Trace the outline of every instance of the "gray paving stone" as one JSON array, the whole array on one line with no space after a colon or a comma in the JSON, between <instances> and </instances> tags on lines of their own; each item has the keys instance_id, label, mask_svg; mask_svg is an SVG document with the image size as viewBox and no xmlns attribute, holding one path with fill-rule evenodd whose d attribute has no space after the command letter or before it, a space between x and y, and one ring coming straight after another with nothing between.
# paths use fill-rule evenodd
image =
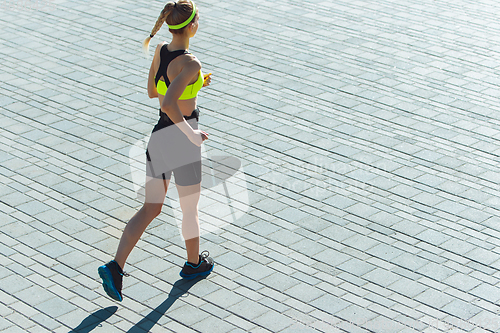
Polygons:
<instances>
[{"instance_id":1,"label":"gray paving stone","mask_svg":"<svg viewBox=\"0 0 500 333\"><path fill-rule=\"evenodd\" d=\"M42 312L53 318L57 317L72 311L75 309L75 306L56 297L35 306L38 309Z\"/></svg>"},{"instance_id":2,"label":"gray paving stone","mask_svg":"<svg viewBox=\"0 0 500 333\"><path fill-rule=\"evenodd\" d=\"M499 255L495 253L493 253L482 248L477 247L473 250L465 254L465 257L469 258L476 261L480 262L486 265L489 265L494 262L498 260L497 256Z\"/></svg>"},{"instance_id":3,"label":"gray paving stone","mask_svg":"<svg viewBox=\"0 0 500 333\"><path fill-rule=\"evenodd\" d=\"M360 307L355 305L352 305L347 308L337 313L336 315L344 320L348 321L350 323L357 325L362 325L367 322L377 317L377 314L373 312Z\"/></svg>"},{"instance_id":4,"label":"gray paving stone","mask_svg":"<svg viewBox=\"0 0 500 333\"><path fill-rule=\"evenodd\" d=\"M3 197L3 202L4 202L12 206L14 206L30 201L30 198L27 196L21 193L17 192L12 192L4 196Z\"/></svg>"},{"instance_id":5,"label":"gray paving stone","mask_svg":"<svg viewBox=\"0 0 500 333\"><path fill-rule=\"evenodd\" d=\"M269 311L259 317L254 319L254 322L271 331L276 332L280 331L293 324L293 319L287 317L277 312L273 311Z\"/></svg>"},{"instance_id":6,"label":"gray paving stone","mask_svg":"<svg viewBox=\"0 0 500 333\"><path fill-rule=\"evenodd\" d=\"M437 246L439 246L443 243L451 239L452 238L442 233L435 230L429 229L428 229L415 236L417 238L421 240Z\"/></svg>"},{"instance_id":7,"label":"gray paving stone","mask_svg":"<svg viewBox=\"0 0 500 333\"><path fill-rule=\"evenodd\" d=\"M58 241L54 241L50 243L43 246L39 248L40 253L42 253L52 258L58 258L58 257L73 251L74 250L70 247Z\"/></svg>"},{"instance_id":8,"label":"gray paving stone","mask_svg":"<svg viewBox=\"0 0 500 333\"><path fill-rule=\"evenodd\" d=\"M462 320L466 321L481 312L480 308L472 304L463 301L458 299L455 299L450 303L445 306L442 310Z\"/></svg>"},{"instance_id":9,"label":"gray paving stone","mask_svg":"<svg viewBox=\"0 0 500 333\"><path fill-rule=\"evenodd\" d=\"M6 266L9 270L16 274L25 278L26 277L32 274L32 271L27 268L25 268L33 263L33 261L28 258L24 257L25 256L15 254L9 258L18 261L13 263Z\"/></svg>"},{"instance_id":10,"label":"gray paving stone","mask_svg":"<svg viewBox=\"0 0 500 333\"><path fill-rule=\"evenodd\" d=\"M390 289L403 295L407 297L412 298L418 295L427 289L428 288L424 285L415 281L410 280L405 278L401 278L394 283L387 287Z\"/></svg>"},{"instance_id":11,"label":"gray paving stone","mask_svg":"<svg viewBox=\"0 0 500 333\"><path fill-rule=\"evenodd\" d=\"M404 252L392 246L385 244L381 243L372 248L365 252L375 257L390 261L395 258L399 256Z\"/></svg>"},{"instance_id":12,"label":"gray paving stone","mask_svg":"<svg viewBox=\"0 0 500 333\"><path fill-rule=\"evenodd\" d=\"M441 247L449 251L462 255L474 249L473 245L463 240L454 238L449 240L442 244L441 243Z\"/></svg>"},{"instance_id":13,"label":"gray paving stone","mask_svg":"<svg viewBox=\"0 0 500 333\"><path fill-rule=\"evenodd\" d=\"M286 246L295 243L303 238L299 235L288 230L284 229L281 229L271 234L267 235L267 239L268 238L273 241L284 246Z\"/></svg>"},{"instance_id":14,"label":"gray paving stone","mask_svg":"<svg viewBox=\"0 0 500 333\"><path fill-rule=\"evenodd\" d=\"M7 330L7 329L11 330L18 329L19 332L22 332L22 329L20 328L16 328L13 324L13 323L2 317L0 320L0 329L3 330Z\"/></svg>"},{"instance_id":15,"label":"gray paving stone","mask_svg":"<svg viewBox=\"0 0 500 333\"><path fill-rule=\"evenodd\" d=\"M296 299L305 303L310 303L311 301L320 297L324 294L324 292L314 287L307 284L298 284L284 291L284 293Z\"/></svg>"},{"instance_id":16,"label":"gray paving stone","mask_svg":"<svg viewBox=\"0 0 500 333\"><path fill-rule=\"evenodd\" d=\"M444 293L444 292L433 289L428 289L422 293L414 298L415 300L420 301L425 300L425 303L431 306L439 309L443 307L449 303L453 301L453 297Z\"/></svg>"},{"instance_id":17,"label":"gray paving stone","mask_svg":"<svg viewBox=\"0 0 500 333\"><path fill-rule=\"evenodd\" d=\"M279 230L279 227L268 222L260 221L258 221L254 223L246 226L245 229L246 229L264 237L268 236L269 234Z\"/></svg>"},{"instance_id":18,"label":"gray paving stone","mask_svg":"<svg viewBox=\"0 0 500 333\"><path fill-rule=\"evenodd\" d=\"M250 301L249 299L244 299L236 304L232 306L227 308L227 310L248 321L251 321L257 317L269 311L268 308L258 303Z\"/></svg>"},{"instance_id":19,"label":"gray paving stone","mask_svg":"<svg viewBox=\"0 0 500 333\"><path fill-rule=\"evenodd\" d=\"M207 314L203 311L198 309L195 307L188 304L168 312L168 316L180 322L189 327L193 327L194 329L195 324L200 322L207 318Z\"/></svg>"},{"instance_id":20,"label":"gray paving stone","mask_svg":"<svg viewBox=\"0 0 500 333\"><path fill-rule=\"evenodd\" d=\"M376 240L363 235L357 234L341 242L344 244L361 251L365 251L373 247L378 244L378 241Z\"/></svg>"},{"instance_id":21,"label":"gray paving stone","mask_svg":"<svg viewBox=\"0 0 500 333\"><path fill-rule=\"evenodd\" d=\"M57 257L59 261L75 269L79 267L94 261L94 258L91 257L85 253L78 251L73 251L65 255Z\"/></svg>"},{"instance_id":22,"label":"gray paving stone","mask_svg":"<svg viewBox=\"0 0 500 333\"><path fill-rule=\"evenodd\" d=\"M333 225L321 231L322 235L323 235L330 238L340 242L344 241L355 235L356 235L356 233L344 227L337 225L333 224Z\"/></svg>"},{"instance_id":23,"label":"gray paving stone","mask_svg":"<svg viewBox=\"0 0 500 333\"><path fill-rule=\"evenodd\" d=\"M308 216L306 213L292 207L289 207L277 213L274 215L285 220L286 221L293 223L298 221Z\"/></svg>"},{"instance_id":24,"label":"gray paving stone","mask_svg":"<svg viewBox=\"0 0 500 333\"><path fill-rule=\"evenodd\" d=\"M14 222L12 223L6 224L6 225L2 227L3 234L7 235L13 238L16 238L24 235L31 234L31 233L37 231L34 228L22 222L14 220Z\"/></svg>"},{"instance_id":25,"label":"gray paving stone","mask_svg":"<svg viewBox=\"0 0 500 333\"><path fill-rule=\"evenodd\" d=\"M482 283L478 280L466 275L458 272L444 280L443 282L453 286L455 288L462 291L467 292L469 291L480 284Z\"/></svg>"},{"instance_id":26,"label":"gray paving stone","mask_svg":"<svg viewBox=\"0 0 500 333\"><path fill-rule=\"evenodd\" d=\"M325 246L314 241L305 238L291 245L289 245L290 248L298 252L306 255L311 257L314 256L319 253L326 250Z\"/></svg>"},{"instance_id":27,"label":"gray paving stone","mask_svg":"<svg viewBox=\"0 0 500 333\"><path fill-rule=\"evenodd\" d=\"M211 317L217 317L215 318L225 319L231 315L229 312L215 305L207 303L201 306L200 309L210 314Z\"/></svg>"},{"instance_id":28,"label":"gray paving stone","mask_svg":"<svg viewBox=\"0 0 500 333\"><path fill-rule=\"evenodd\" d=\"M254 262L252 262L238 269L238 272L243 275L257 281L269 275L274 273L274 270L273 270L269 268L264 265Z\"/></svg>"},{"instance_id":29,"label":"gray paving stone","mask_svg":"<svg viewBox=\"0 0 500 333\"><path fill-rule=\"evenodd\" d=\"M328 249L326 250L321 252L313 256L314 259L318 260L334 267L350 259L352 257L341 252L332 249Z\"/></svg>"},{"instance_id":30,"label":"gray paving stone","mask_svg":"<svg viewBox=\"0 0 500 333\"><path fill-rule=\"evenodd\" d=\"M340 311L346 308L350 305L349 303L341 299L334 296L330 295L327 294L311 302L310 305L314 306L316 308L326 312L330 314L335 314Z\"/></svg>"},{"instance_id":31,"label":"gray paving stone","mask_svg":"<svg viewBox=\"0 0 500 333\"><path fill-rule=\"evenodd\" d=\"M340 265L335 266L340 269L358 276L361 276L376 268L374 265L368 263L355 258L353 258L345 262Z\"/></svg>"},{"instance_id":32,"label":"gray paving stone","mask_svg":"<svg viewBox=\"0 0 500 333\"><path fill-rule=\"evenodd\" d=\"M274 289L279 291L283 291L299 283L298 281L294 279L289 277L286 275L279 272L277 272L260 280L260 282Z\"/></svg>"},{"instance_id":33,"label":"gray paving stone","mask_svg":"<svg viewBox=\"0 0 500 333\"><path fill-rule=\"evenodd\" d=\"M230 291L226 289L219 289L210 294L205 296L205 299L226 309L237 303L241 302L244 298L243 297L233 293Z\"/></svg>"},{"instance_id":34,"label":"gray paving stone","mask_svg":"<svg viewBox=\"0 0 500 333\"><path fill-rule=\"evenodd\" d=\"M33 286L33 283L23 277L20 276L15 274L10 274L1 280L2 282L2 287L0 287L3 291L9 294L13 294L15 293Z\"/></svg>"},{"instance_id":35,"label":"gray paving stone","mask_svg":"<svg viewBox=\"0 0 500 333\"><path fill-rule=\"evenodd\" d=\"M392 283L393 283L401 278L401 277L390 271L380 268L376 268L376 269L369 272L363 275L363 278L369 281L384 287L386 287Z\"/></svg>"},{"instance_id":36,"label":"gray paving stone","mask_svg":"<svg viewBox=\"0 0 500 333\"><path fill-rule=\"evenodd\" d=\"M235 328L233 325L217 318L213 317L207 317L207 318L199 322L192 326L192 328L205 332L232 332Z\"/></svg>"},{"instance_id":37,"label":"gray paving stone","mask_svg":"<svg viewBox=\"0 0 500 333\"><path fill-rule=\"evenodd\" d=\"M428 260L427 260L416 255L411 254L407 253L404 253L399 256L393 259L391 262L404 268L416 272L422 267L428 263Z\"/></svg>"},{"instance_id":38,"label":"gray paving stone","mask_svg":"<svg viewBox=\"0 0 500 333\"><path fill-rule=\"evenodd\" d=\"M500 294L496 288L488 284L483 283L472 290L470 292L471 294L488 300L494 303L498 302L498 298L500 298Z\"/></svg>"}]
</instances>

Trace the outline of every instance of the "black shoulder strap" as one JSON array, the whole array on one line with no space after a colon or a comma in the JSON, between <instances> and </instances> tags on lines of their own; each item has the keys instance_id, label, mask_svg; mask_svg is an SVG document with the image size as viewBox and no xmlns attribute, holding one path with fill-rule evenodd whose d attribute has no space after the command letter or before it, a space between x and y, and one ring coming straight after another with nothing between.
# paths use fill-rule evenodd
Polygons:
<instances>
[{"instance_id":1,"label":"black shoulder strap","mask_svg":"<svg viewBox=\"0 0 500 333\"><path fill-rule=\"evenodd\" d=\"M177 57L184 54L190 53L186 50L178 50L170 52L167 48L168 44L164 44L161 48L160 53L160 65L156 74L155 81L155 85L157 85L160 77L163 76L167 87L171 84L167 76L167 68L170 62Z\"/></svg>"}]
</instances>

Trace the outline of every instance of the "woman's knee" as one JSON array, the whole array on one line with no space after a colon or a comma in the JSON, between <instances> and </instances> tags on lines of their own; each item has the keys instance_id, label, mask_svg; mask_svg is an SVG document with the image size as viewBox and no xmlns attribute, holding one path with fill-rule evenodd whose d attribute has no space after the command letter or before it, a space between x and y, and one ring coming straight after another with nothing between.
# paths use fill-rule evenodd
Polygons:
<instances>
[{"instance_id":1,"label":"woman's knee","mask_svg":"<svg viewBox=\"0 0 500 333\"><path fill-rule=\"evenodd\" d=\"M199 193L196 193L191 195L181 196L179 199L180 206L183 213L190 214L197 213L198 209L199 197L200 197Z\"/></svg>"},{"instance_id":2,"label":"woman's knee","mask_svg":"<svg viewBox=\"0 0 500 333\"><path fill-rule=\"evenodd\" d=\"M144 203L142 208L146 213L146 214L154 217L158 216L161 212L163 204L164 203Z\"/></svg>"}]
</instances>

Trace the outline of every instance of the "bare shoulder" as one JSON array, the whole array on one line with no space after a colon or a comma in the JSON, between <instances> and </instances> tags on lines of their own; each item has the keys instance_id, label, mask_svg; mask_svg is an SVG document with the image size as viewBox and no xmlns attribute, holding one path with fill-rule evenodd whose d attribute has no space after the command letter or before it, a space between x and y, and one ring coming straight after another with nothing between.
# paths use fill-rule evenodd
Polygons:
<instances>
[{"instance_id":1,"label":"bare shoulder","mask_svg":"<svg viewBox=\"0 0 500 333\"><path fill-rule=\"evenodd\" d=\"M160 42L157 46L155 52L155 54L160 52L161 48L166 44L168 43L165 41L162 42Z\"/></svg>"},{"instance_id":2,"label":"bare shoulder","mask_svg":"<svg viewBox=\"0 0 500 333\"><path fill-rule=\"evenodd\" d=\"M160 53L162 46L167 42L163 42L158 44L155 50L153 61L158 62L160 57Z\"/></svg>"},{"instance_id":3,"label":"bare shoulder","mask_svg":"<svg viewBox=\"0 0 500 333\"><path fill-rule=\"evenodd\" d=\"M191 69L201 70L201 62L199 61L197 57L190 53L187 54L185 54L182 56L183 60L183 66L187 66Z\"/></svg>"}]
</instances>

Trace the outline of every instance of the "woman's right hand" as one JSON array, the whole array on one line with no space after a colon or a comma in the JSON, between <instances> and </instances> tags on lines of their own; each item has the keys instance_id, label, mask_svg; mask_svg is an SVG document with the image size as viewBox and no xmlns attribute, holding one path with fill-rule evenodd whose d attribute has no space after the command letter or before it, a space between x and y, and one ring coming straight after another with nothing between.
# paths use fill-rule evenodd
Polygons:
<instances>
[{"instance_id":1,"label":"woman's right hand","mask_svg":"<svg viewBox=\"0 0 500 333\"><path fill-rule=\"evenodd\" d=\"M207 139L208 139L208 133L198 129L194 129L192 133L189 138L191 142L197 146L201 146L202 143Z\"/></svg>"}]
</instances>

